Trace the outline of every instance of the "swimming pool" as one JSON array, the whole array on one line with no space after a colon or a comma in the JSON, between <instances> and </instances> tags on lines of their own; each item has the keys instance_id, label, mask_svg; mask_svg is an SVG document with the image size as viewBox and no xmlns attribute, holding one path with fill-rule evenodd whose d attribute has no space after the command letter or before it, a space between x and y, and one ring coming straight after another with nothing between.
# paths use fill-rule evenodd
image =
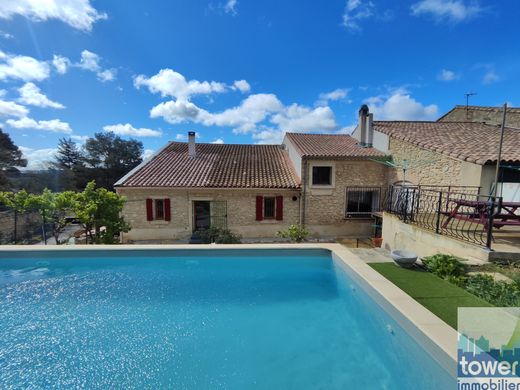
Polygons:
<instances>
[{"instance_id":1,"label":"swimming pool","mask_svg":"<svg viewBox=\"0 0 520 390\"><path fill-rule=\"evenodd\" d=\"M0 259L0 388L38 388L61 387L108 388L186 388L190 389L229 388L236 389L253 388L336 389L353 388L376 389L435 389L454 388L455 380L384 310L328 251L316 249L298 250L259 250L98 251L23 253Z\"/></svg>"}]
</instances>

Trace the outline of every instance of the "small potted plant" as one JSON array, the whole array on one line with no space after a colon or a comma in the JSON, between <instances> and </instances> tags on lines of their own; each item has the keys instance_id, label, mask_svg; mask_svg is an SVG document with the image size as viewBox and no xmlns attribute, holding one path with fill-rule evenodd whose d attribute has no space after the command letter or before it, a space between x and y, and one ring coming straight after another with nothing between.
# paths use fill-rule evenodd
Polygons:
<instances>
[{"instance_id":1,"label":"small potted plant","mask_svg":"<svg viewBox=\"0 0 520 390\"><path fill-rule=\"evenodd\" d=\"M372 243L374 247L379 248L381 247L383 242L383 238L381 237L373 237L372 239Z\"/></svg>"}]
</instances>

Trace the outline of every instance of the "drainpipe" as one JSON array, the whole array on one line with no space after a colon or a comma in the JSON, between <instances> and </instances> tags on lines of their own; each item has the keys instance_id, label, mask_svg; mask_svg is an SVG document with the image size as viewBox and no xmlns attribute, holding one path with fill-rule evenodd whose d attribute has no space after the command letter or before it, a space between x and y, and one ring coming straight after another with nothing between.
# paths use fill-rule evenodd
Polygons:
<instances>
[{"instance_id":1,"label":"drainpipe","mask_svg":"<svg viewBox=\"0 0 520 390\"><path fill-rule=\"evenodd\" d=\"M306 202L306 192L308 173L308 163L307 161L304 157L302 160L303 164L302 181L303 187L301 199L301 205L300 224L301 226L305 226L305 222Z\"/></svg>"}]
</instances>

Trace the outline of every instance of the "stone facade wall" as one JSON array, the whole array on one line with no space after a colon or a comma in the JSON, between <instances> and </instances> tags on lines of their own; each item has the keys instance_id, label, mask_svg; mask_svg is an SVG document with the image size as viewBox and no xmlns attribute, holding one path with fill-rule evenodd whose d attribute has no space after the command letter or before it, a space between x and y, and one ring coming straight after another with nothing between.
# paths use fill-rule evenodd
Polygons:
<instances>
[{"instance_id":1,"label":"stone facade wall","mask_svg":"<svg viewBox=\"0 0 520 390\"><path fill-rule=\"evenodd\" d=\"M407 142L390 137L389 146L390 153L393 157L395 161L399 162L405 159L409 161L409 167L406 173L406 180L414 184L429 185L461 185L460 175L461 176L463 162L449 157L442 154L424 149ZM390 184L403 180L403 170L398 167L389 178Z\"/></svg>"},{"instance_id":2,"label":"stone facade wall","mask_svg":"<svg viewBox=\"0 0 520 390\"><path fill-rule=\"evenodd\" d=\"M125 196L127 200L123 210L123 214L132 227L131 231L123 235L123 241L146 240L172 240L185 239L191 236L193 229L193 200L227 201L227 225L230 230L241 235L245 238L275 237L277 231L287 228L289 225L298 223L300 202L299 191L283 190L211 189L151 189L117 188L118 193ZM283 221L270 220L256 221L256 198L258 196L284 196ZM171 221L147 221L146 214L146 198L170 198L171 206Z\"/></svg>"},{"instance_id":3,"label":"stone facade wall","mask_svg":"<svg viewBox=\"0 0 520 390\"><path fill-rule=\"evenodd\" d=\"M502 125L503 112L502 108L493 108L492 110L475 108L470 107L467 112L465 107L456 107L455 109L439 120L445 122L449 121L462 122L484 122L491 125ZM520 109L515 108L513 109L508 109L506 120L506 125L511 127L520 128Z\"/></svg>"},{"instance_id":4,"label":"stone facade wall","mask_svg":"<svg viewBox=\"0 0 520 390\"><path fill-rule=\"evenodd\" d=\"M346 205L346 189L352 187L377 187L381 189L380 201L384 200L384 193L388 183L388 168L382 164L370 161L314 161L310 160L308 164L308 182L306 187L305 204L305 224L314 236L347 236L359 238L372 236L374 231L373 219L357 219L345 217ZM332 188L314 187L310 184L313 163L333 166L334 183Z\"/></svg>"}]
</instances>

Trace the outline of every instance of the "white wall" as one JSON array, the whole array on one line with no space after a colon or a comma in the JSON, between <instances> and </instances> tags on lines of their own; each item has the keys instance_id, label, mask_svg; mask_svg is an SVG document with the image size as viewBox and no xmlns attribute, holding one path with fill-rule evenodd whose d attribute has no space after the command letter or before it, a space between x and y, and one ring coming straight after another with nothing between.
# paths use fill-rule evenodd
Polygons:
<instances>
[{"instance_id":1,"label":"white wall","mask_svg":"<svg viewBox=\"0 0 520 390\"><path fill-rule=\"evenodd\" d=\"M285 136L283 142L282 142L288 152L289 157L293 164L296 171L297 176L301 181L302 169L302 159L300 155L294 146L290 141L287 136Z\"/></svg>"}]
</instances>

